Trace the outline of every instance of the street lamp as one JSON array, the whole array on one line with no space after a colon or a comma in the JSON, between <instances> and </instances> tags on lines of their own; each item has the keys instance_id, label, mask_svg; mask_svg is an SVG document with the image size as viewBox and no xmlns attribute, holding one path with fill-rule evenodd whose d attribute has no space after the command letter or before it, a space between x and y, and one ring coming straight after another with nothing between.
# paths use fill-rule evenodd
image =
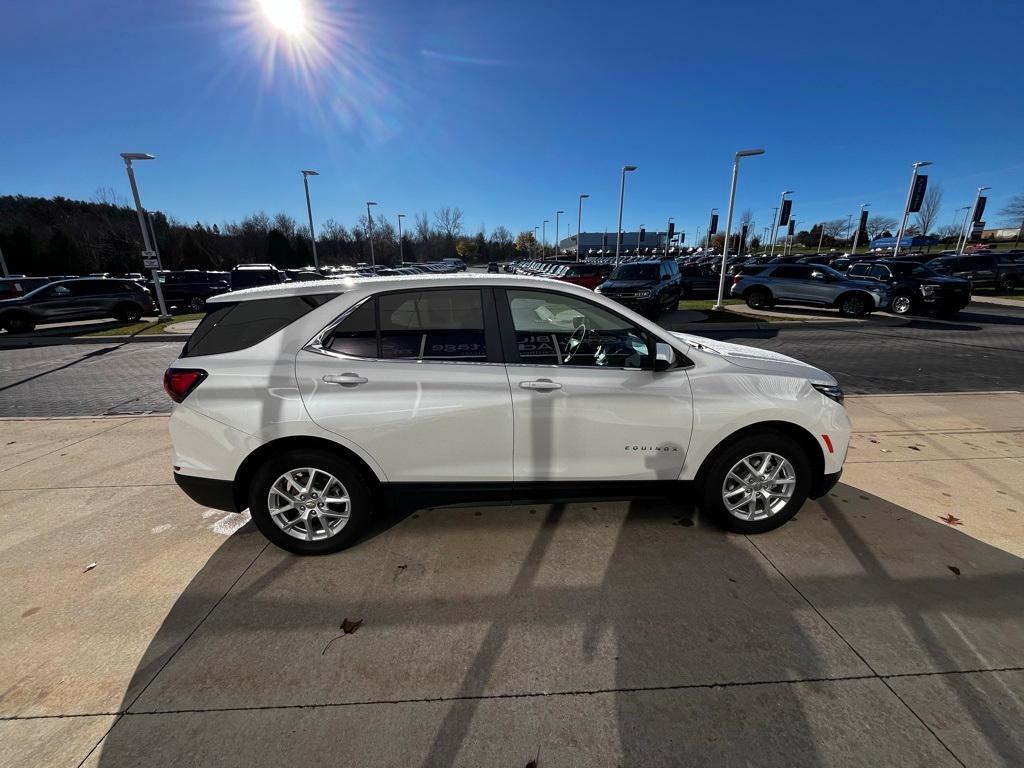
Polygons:
<instances>
[{"instance_id":1,"label":"street lamp","mask_svg":"<svg viewBox=\"0 0 1024 768\"><path fill-rule=\"evenodd\" d=\"M156 260L151 267L151 277L157 297L159 312L159 320L164 321L172 319L165 304L159 279L160 264L155 254L136 183L132 162L136 160L149 160L156 159L152 154L144 153L123 152L121 156L125 164L136 208L139 223L142 234L145 253L143 258Z\"/></svg>"},{"instance_id":2,"label":"street lamp","mask_svg":"<svg viewBox=\"0 0 1024 768\"><path fill-rule=\"evenodd\" d=\"M726 265L734 205L740 162L741 158L760 155L765 153L765 149L746 149L735 153L727 215L726 227L724 231L724 244L721 265L719 285L717 301L713 308L715 311L724 309L723 299Z\"/></svg>"},{"instance_id":3,"label":"street lamp","mask_svg":"<svg viewBox=\"0 0 1024 768\"><path fill-rule=\"evenodd\" d=\"M404 248L402 232L402 219L407 216L403 213L398 213L397 218L399 239L400 253L400 263L404 264Z\"/></svg>"},{"instance_id":4,"label":"street lamp","mask_svg":"<svg viewBox=\"0 0 1024 768\"><path fill-rule=\"evenodd\" d=\"M375 257L373 239L373 225L371 211L371 206L377 206L378 204L372 201L368 201L366 204L367 208L368 228L368 235L371 257L371 265L375 267Z\"/></svg>"},{"instance_id":5,"label":"street lamp","mask_svg":"<svg viewBox=\"0 0 1024 768\"><path fill-rule=\"evenodd\" d=\"M913 195L916 179L918 175L919 168L931 165L932 161L919 161L912 164L913 172L901 222L895 243L893 256L898 257L903 234L909 214L909 208Z\"/></svg>"},{"instance_id":6,"label":"street lamp","mask_svg":"<svg viewBox=\"0 0 1024 768\"><path fill-rule=\"evenodd\" d=\"M562 210L558 210L560 211L556 211L556 229L554 241L554 257L557 261L559 243L560 227L559 223L559 219L561 214L566 213Z\"/></svg>"},{"instance_id":7,"label":"street lamp","mask_svg":"<svg viewBox=\"0 0 1024 768\"><path fill-rule=\"evenodd\" d=\"M620 189L620 196L616 245L615 263L616 267L619 265L622 234L622 224L624 200L624 194L626 173L635 171L638 166L627 165L622 167Z\"/></svg>"},{"instance_id":8,"label":"street lamp","mask_svg":"<svg viewBox=\"0 0 1024 768\"><path fill-rule=\"evenodd\" d=\"M542 260L546 260L546 224L550 222L546 219L542 221L542 227L541 256Z\"/></svg>"},{"instance_id":9,"label":"street lamp","mask_svg":"<svg viewBox=\"0 0 1024 768\"><path fill-rule=\"evenodd\" d=\"M771 255L774 256L774 251L776 246L778 229L781 225L781 219L785 196L794 192L792 190L782 191L780 198L780 204L774 220L774 225L772 237Z\"/></svg>"},{"instance_id":10,"label":"street lamp","mask_svg":"<svg viewBox=\"0 0 1024 768\"><path fill-rule=\"evenodd\" d=\"M976 220L980 218L978 210L981 194L984 191L991 189L990 187L979 187L977 190L976 199L972 210L974 215L969 214L965 219L963 231L963 241L958 254L962 256L965 251L971 229Z\"/></svg>"},{"instance_id":11,"label":"street lamp","mask_svg":"<svg viewBox=\"0 0 1024 768\"><path fill-rule=\"evenodd\" d=\"M872 204L868 203L863 203L860 207L860 216L858 220L858 227L855 233L850 254L855 255L858 244L859 236L861 228L860 222L863 218L863 211Z\"/></svg>"},{"instance_id":12,"label":"street lamp","mask_svg":"<svg viewBox=\"0 0 1024 768\"><path fill-rule=\"evenodd\" d=\"M578 197L578 222L576 244L576 261L580 262L581 234L582 208L583 200L589 198L590 194L580 194Z\"/></svg>"},{"instance_id":13,"label":"street lamp","mask_svg":"<svg viewBox=\"0 0 1024 768\"><path fill-rule=\"evenodd\" d=\"M315 268L319 270L319 265L316 244L316 240L311 209L310 195L308 183L308 177L320 175L316 170L302 170L305 192L312 247L313 259Z\"/></svg>"},{"instance_id":14,"label":"street lamp","mask_svg":"<svg viewBox=\"0 0 1024 768\"><path fill-rule=\"evenodd\" d=\"M534 230L533 253L533 258L536 259L537 257L537 252L538 236L540 228L535 226L533 232Z\"/></svg>"}]
</instances>

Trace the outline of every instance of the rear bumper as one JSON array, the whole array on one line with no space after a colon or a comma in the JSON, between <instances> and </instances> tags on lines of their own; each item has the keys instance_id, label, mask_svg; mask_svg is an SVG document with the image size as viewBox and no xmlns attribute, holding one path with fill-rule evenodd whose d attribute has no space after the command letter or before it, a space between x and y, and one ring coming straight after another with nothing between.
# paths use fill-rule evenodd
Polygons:
<instances>
[{"instance_id":1,"label":"rear bumper","mask_svg":"<svg viewBox=\"0 0 1024 768\"><path fill-rule=\"evenodd\" d=\"M842 470L834 473L824 474L818 477L812 485L809 495L810 499L816 499L824 496L832 490L839 481L842 474Z\"/></svg>"},{"instance_id":2,"label":"rear bumper","mask_svg":"<svg viewBox=\"0 0 1024 768\"><path fill-rule=\"evenodd\" d=\"M174 478L179 487L194 501L202 506L219 510L234 512L238 512L234 502L233 485L232 481L204 478L174 473Z\"/></svg>"}]
</instances>

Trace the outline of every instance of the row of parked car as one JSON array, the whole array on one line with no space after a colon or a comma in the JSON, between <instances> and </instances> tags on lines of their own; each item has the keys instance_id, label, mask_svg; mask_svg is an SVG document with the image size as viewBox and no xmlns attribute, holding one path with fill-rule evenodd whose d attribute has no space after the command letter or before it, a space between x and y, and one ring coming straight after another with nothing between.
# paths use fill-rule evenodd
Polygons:
<instances>
[{"instance_id":1,"label":"row of parked car","mask_svg":"<svg viewBox=\"0 0 1024 768\"><path fill-rule=\"evenodd\" d=\"M77 320L111 318L124 322L133 322L154 311L155 285L141 273L129 273L119 277L106 273L96 273L86 277L70 276L28 277L20 275L0 279L0 329L13 333L31 332L39 324ZM180 270L158 272L160 289L168 309L181 312L202 312L209 297L230 291L269 285L316 280L430 273L444 274L465 271L466 265L461 259L451 258L438 262L387 267L359 264L355 266L296 269L279 269L271 264L243 264L229 271Z\"/></svg>"}]
</instances>

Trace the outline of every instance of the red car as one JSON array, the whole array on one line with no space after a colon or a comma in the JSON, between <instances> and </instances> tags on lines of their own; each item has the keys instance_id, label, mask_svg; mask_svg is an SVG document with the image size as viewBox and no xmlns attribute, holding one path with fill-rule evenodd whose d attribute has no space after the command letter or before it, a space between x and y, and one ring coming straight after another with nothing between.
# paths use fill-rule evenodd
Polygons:
<instances>
[{"instance_id":1,"label":"red car","mask_svg":"<svg viewBox=\"0 0 1024 768\"><path fill-rule=\"evenodd\" d=\"M19 297L49 282L48 278L42 277L34 277L30 278L22 277L6 277L0 279L0 299L7 299Z\"/></svg>"},{"instance_id":2,"label":"red car","mask_svg":"<svg viewBox=\"0 0 1024 768\"><path fill-rule=\"evenodd\" d=\"M612 270L612 266L603 264L576 263L568 264L548 277L579 285L592 290L605 281Z\"/></svg>"}]
</instances>

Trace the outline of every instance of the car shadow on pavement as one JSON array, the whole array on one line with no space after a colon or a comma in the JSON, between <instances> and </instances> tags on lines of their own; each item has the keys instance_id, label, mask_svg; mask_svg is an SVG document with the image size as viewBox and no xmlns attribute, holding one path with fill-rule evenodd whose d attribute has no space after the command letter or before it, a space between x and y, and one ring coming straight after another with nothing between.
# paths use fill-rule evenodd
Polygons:
<instances>
[{"instance_id":1,"label":"car shadow on pavement","mask_svg":"<svg viewBox=\"0 0 1024 768\"><path fill-rule=\"evenodd\" d=\"M1023 763L1024 741L1015 725L1024 715L1022 700L986 696L1000 672L1024 667L1024 560L845 484L777 531L748 539L704 523L689 505L669 501L393 511L356 547L328 558L298 558L267 547L222 596L210 592L258 534L247 524L224 543L183 591L137 666L115 724L92 757L99 766L184 763L206 765L334 764L373 765L524 765L539 753L539 765L685 765L956 764L950 750L965 762ZM318 638L344 615L366 623L326 669ZM916 712L927 702L943 701L943 718ZM282 673L281 652L297 657ZM307 643L289 647L287 639L305 636ZM195 624L196 605L210 606Z\"/></svg>"}]
</instances>

